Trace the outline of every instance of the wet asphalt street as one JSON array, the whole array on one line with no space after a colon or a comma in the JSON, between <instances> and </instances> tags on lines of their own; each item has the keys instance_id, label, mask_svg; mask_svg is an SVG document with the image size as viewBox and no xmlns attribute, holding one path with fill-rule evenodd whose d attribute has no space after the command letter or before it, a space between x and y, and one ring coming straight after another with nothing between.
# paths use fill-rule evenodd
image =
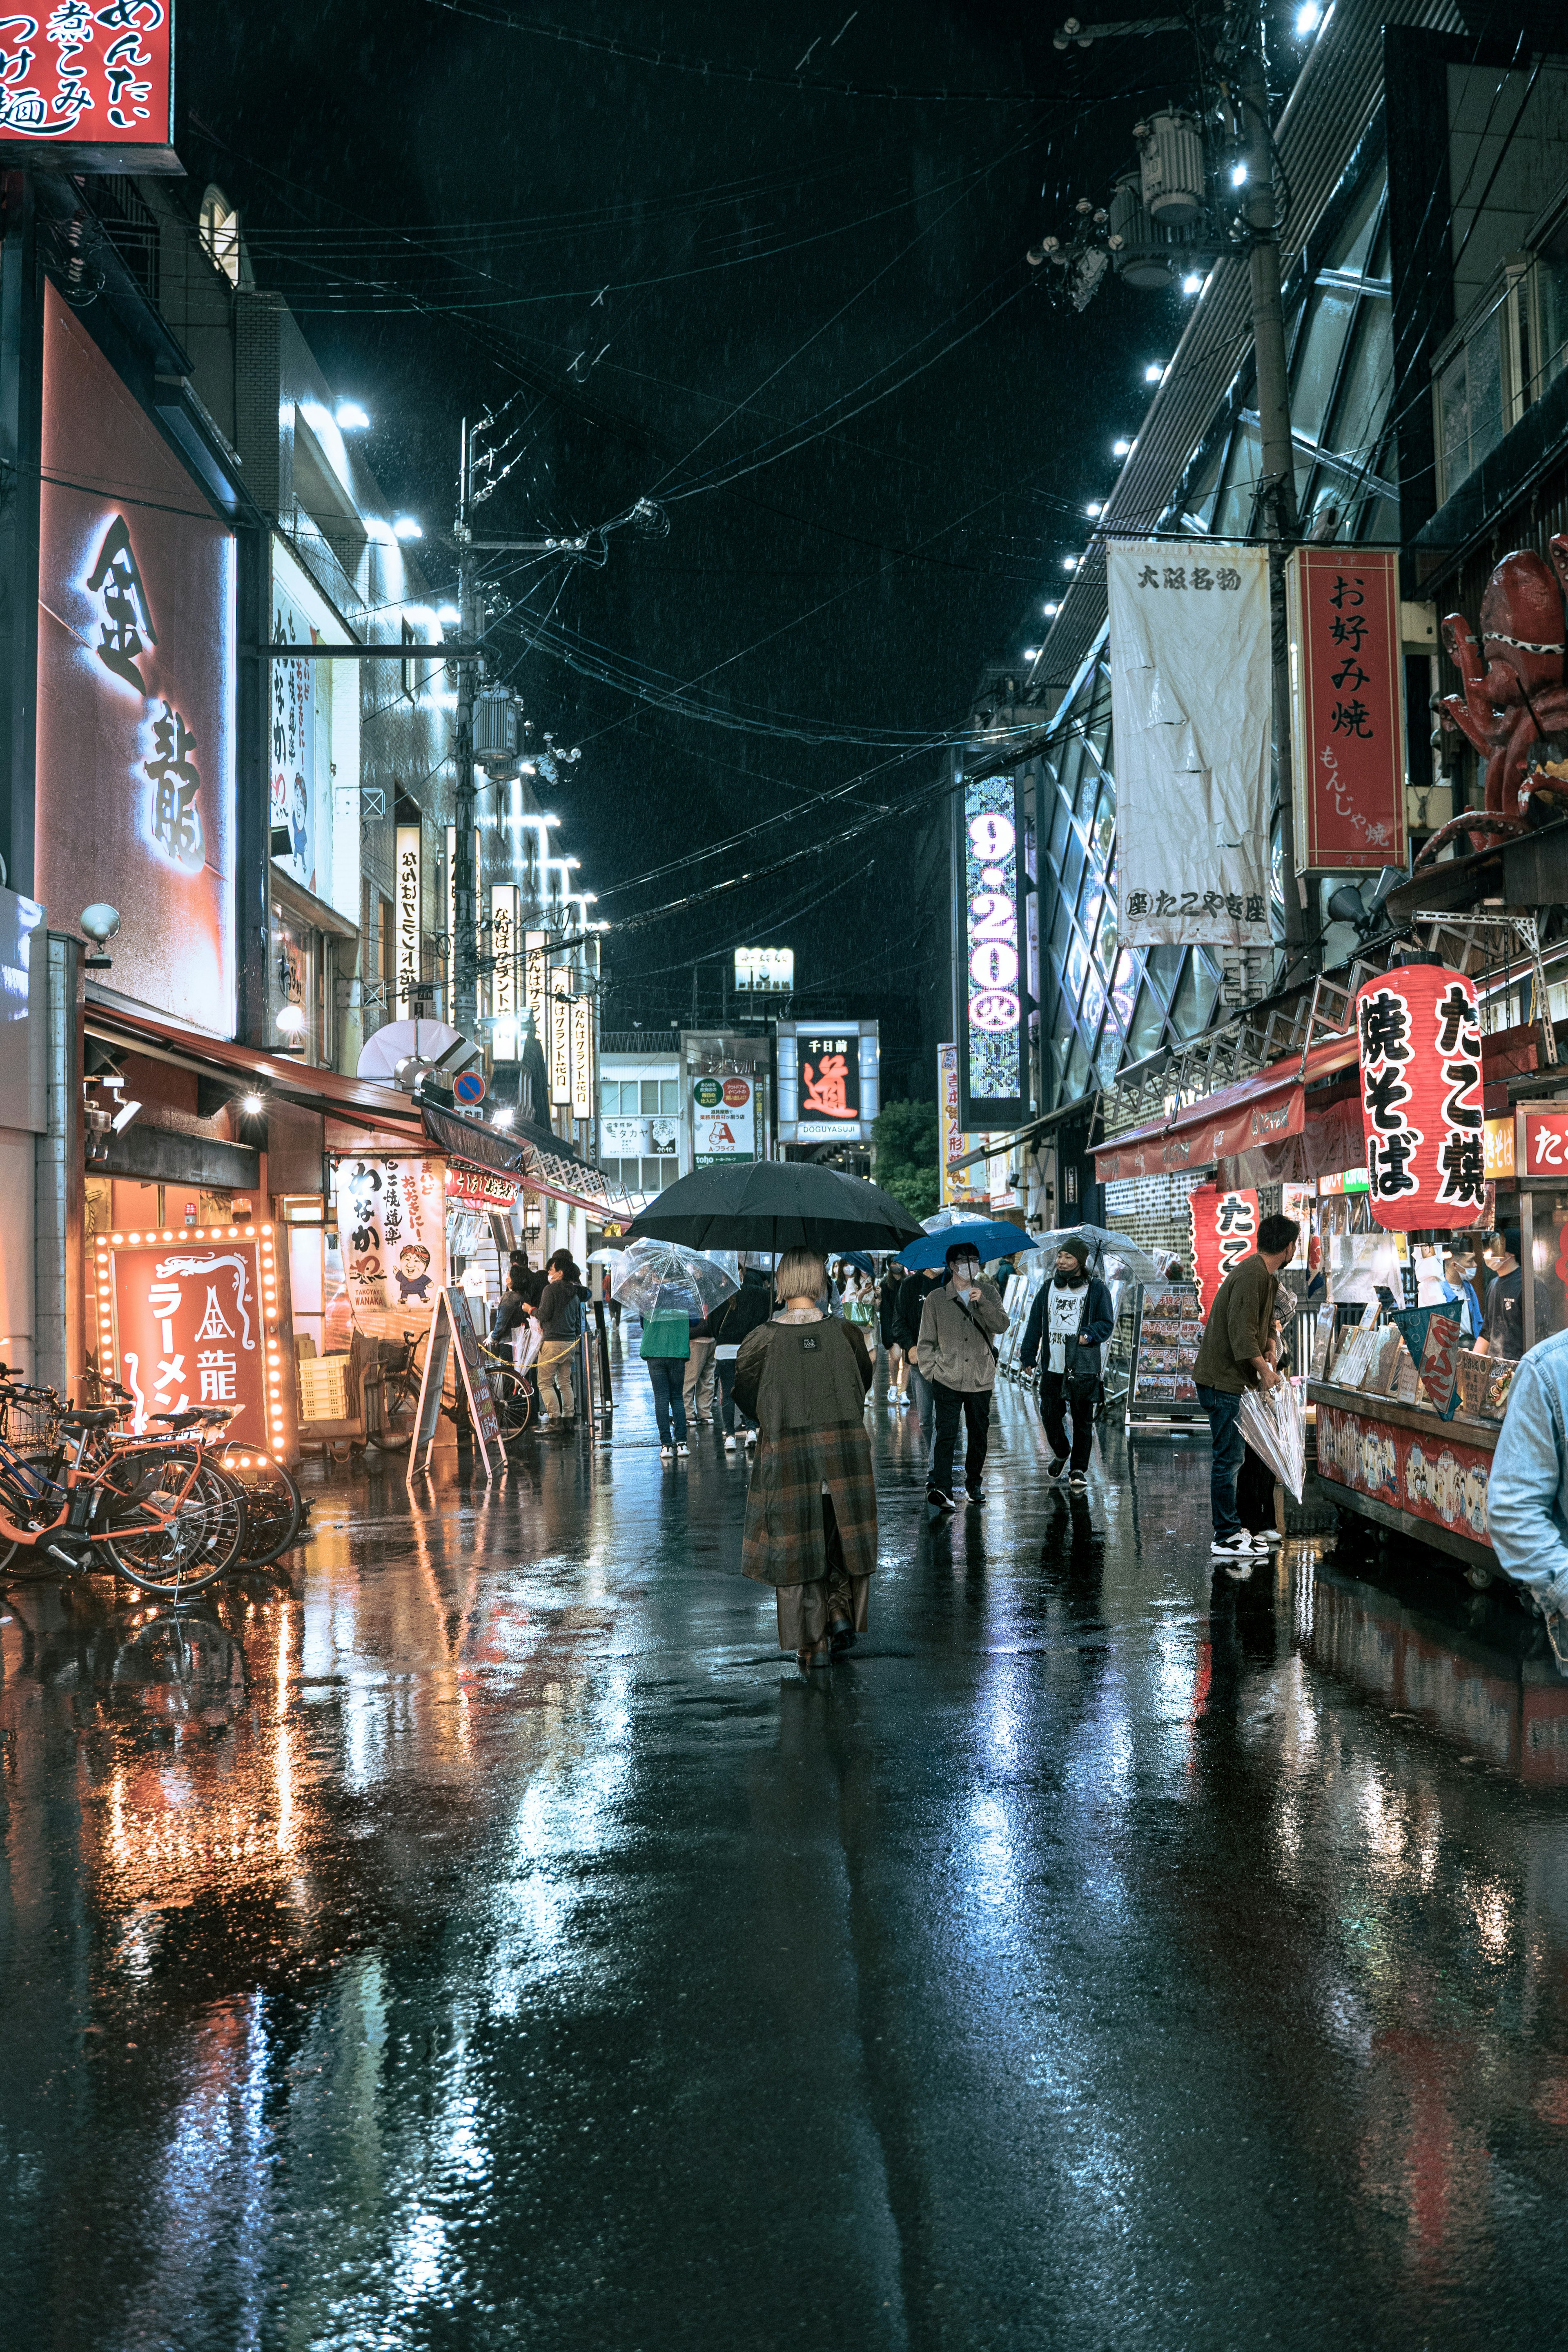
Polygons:
<instances>
[{"instance_id":1,"label":"wet asphalt street","mask_svg":"<svg viewBox=\"0 0 1568 2352\"><path fill-rule=\"evenodd\" d=\"M315 1537L293 1566L174 1620L101 1582L0 1594L0 2342L9 2347L227 2352L248 2347L1537 2347L1563 2337L1568 2196L1568 1703L1518 1611L1436 1571L1300 1546L1240 1591L1213 1589L1206 1547L1206 1452L1149 1440L1098 1449L1087 1501L1047 1487L1032 1408L1003 1392L984 1509L926 1530L910 1415L874 1414L882 1518L869 1634L851 1662L805 1684L775 1650L771 1594L737 1572L746 1469L703 1432L689 1467L660 1468L644 1376L632 1363L611 1454L547 1434L494 1493L445 1468L412 1512L400 1476L340 1471L315 1487Z\"/></svg>"}]
</instances>

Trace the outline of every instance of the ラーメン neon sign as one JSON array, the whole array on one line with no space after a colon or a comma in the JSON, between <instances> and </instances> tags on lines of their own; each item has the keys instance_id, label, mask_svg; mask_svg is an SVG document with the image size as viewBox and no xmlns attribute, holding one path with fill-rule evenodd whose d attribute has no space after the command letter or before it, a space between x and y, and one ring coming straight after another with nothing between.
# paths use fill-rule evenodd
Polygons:
<instances>
[{"instance_id":1,"label":"\u30e9\u30fc\u30e1\u30f3 neon sign","mask_svg":"<svg viewBox=\"0 0 1568 2352\"><path fill-rule=\"evenodd\" d=\"M965 1104L964 1127L998 1128L1016 1122L1027 1109L1026 1062L1025 1057L1026 981L1021 961L1018 814L1014 778L1003 775L966 782L963 794L961 880L963 908L964 1039L959 1063Z\"/></svg>"}]
</instances>

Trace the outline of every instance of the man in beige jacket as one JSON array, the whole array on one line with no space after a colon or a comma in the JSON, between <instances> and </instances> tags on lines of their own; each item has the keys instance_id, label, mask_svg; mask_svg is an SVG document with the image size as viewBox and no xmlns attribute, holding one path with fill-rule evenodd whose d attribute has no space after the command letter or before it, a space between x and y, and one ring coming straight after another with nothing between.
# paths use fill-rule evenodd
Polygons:
<instances>
[{"instance_id":1,"label":"man in beige jacket","mask_svg":"<svg viewBox=\"0 0 1568 2352\"><path fill-rule=\"evenodd\" d=\"M928 1503L938 1513L953 1510L952 1465L961 1415L966 1425L965 1488L970 1502L983 1502L981 1480L988 1445L992 1394L996 1376L996 1357L991 1339L1008 1328L1008 1318L996 1286L983 1277L973 1244L959 1241L946 1252L946 1279L929 1293L921 1312L917 1365L932 1387L935 1431L927 1489Z\"/></svg>"}]
</instances>

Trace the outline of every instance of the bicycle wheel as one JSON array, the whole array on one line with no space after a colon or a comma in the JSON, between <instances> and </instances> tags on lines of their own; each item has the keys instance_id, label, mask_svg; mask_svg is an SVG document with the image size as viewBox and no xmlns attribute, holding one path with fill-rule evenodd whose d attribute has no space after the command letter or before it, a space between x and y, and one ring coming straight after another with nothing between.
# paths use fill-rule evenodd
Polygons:
<instances>
[{"instance_id":1,"label":"bicycle wheel","mask_svg":"<svg viewBox=\"0 0 1568 2352\"><path fill-rule=\"evenodd\" d=\"M46 1580L68 1573L63 1562L52 1559L36 1546L15 1542L0 1548L0 1585Z\"/></svg>"},{"instance_id":2,"label":"bicycle wheel","mask_svg":"<svg viewBox=\"0 0 1568 2352\"><path fill-rule=\"evenodd\" d=\"M395 1453L406 1450L411 1442L417 1421L418 1381L407 1372L398 1372L389 1376L382 1393L382 1422L374 1442L385 1452Z\"/></svg>"},{"instance_id":3,"label":"bicycle wheel","mask_svg":"<svg viewBox=\"0 0 1568 2352\"><path fill-rule=\"evenodd\" d=\"M269 1565L298 1541L306 1512L301 1492L288 1466L263 1452L229 1444L218 1457L217 1466L227 1475L237 1478L244 1493L247 1528L241 1563L254 1569Z\"/></svg>"},{"instance_id":4,"label":"bicycle wheel","mask_svg":"<svg viewBox=\"0 0 1568 2352\"><path fill-rule=\"evenodd\" d=\"M130 1475L106 1486L103 1509L110 1524L94 1540L110 1567L140 1589L158 1596L176 1598L205 1588L226 1571L239 1557L246 1537L246 1500L238 1481L226 1475L195 1449L161 1449L151 1460L142 1450L121 1458ZM153 1514L172 1513L165 1521Z\"/></svg>"}]
</instances>

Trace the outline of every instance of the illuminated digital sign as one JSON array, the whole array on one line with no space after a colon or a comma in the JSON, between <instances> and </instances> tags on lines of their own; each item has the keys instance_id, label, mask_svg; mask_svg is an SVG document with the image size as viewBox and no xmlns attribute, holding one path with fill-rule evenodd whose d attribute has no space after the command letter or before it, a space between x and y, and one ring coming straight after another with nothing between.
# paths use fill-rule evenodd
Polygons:
<instances>
[{"instance_id":1,"label":"illuminated digital sign","mask_svg":"<svg viewBox=\"0 0 1568 2352\"><path fill-rule=\"evenodd\" d=\"M1019 824L1015 781L1009 774L965 782L959 865L963 983L959 992L961 1019L959 1063L963 1129L998 1131L1022 1121L1028 1109L1026 1047L1026 978L1021 965Z\"/></svg>"},{"instance_id":2,"label":"illuminated digital sign","mask_svg":"<svg viewBox=\"0 0 1568 2352\"><path fill-rule=\"evenodd\" d=\"M114 991L207 1032L232 1037L235 1029L236 695L236 543L134 396L50 283L45 289L37 657L37 828L33 891L65 925L94 900L114 905L122 918L112 957Z\"/></svg>"}]
</instances>

